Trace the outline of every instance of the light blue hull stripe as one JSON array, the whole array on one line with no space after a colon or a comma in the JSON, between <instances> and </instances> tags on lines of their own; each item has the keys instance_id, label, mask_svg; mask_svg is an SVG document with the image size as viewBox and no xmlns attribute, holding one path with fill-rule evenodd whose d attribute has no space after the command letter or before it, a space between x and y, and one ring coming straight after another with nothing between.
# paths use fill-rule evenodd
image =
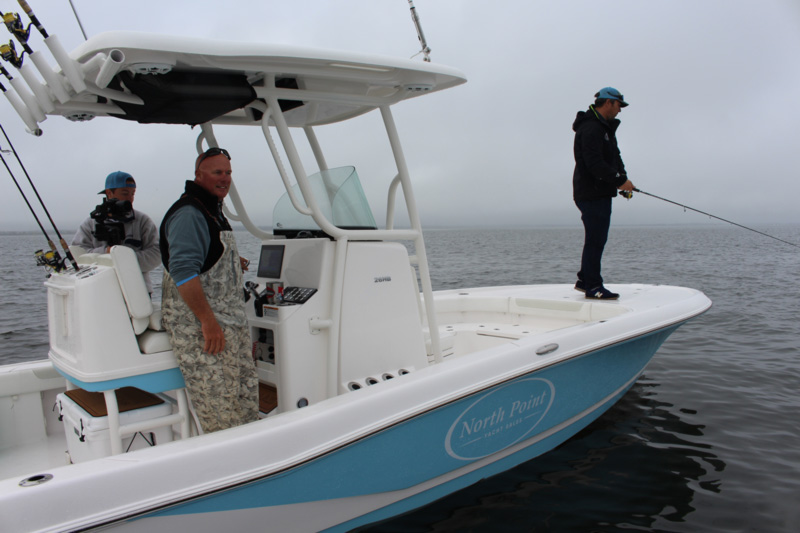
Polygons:
<instances>
[{"instance_id":1,"label":"light blue hull stripe","mask_svg":"<svg viewBox=\"0 0 800 533\"><path fill-rule=\"evenodd\" d=\"M444 497L494 475L501 473L551 450L577 433L602 415L606 410L620 399L635 381L634 379L628 387L624 388L620 394L614 396L607 402L592 410L573 424L558 432L552 434L532 445L474 471L465 474L435 487L373 512L334 527L324 530L325 533L347 532L357 527L397 516L420 507Z\"/></svg>"},{"instance_id":2,"label":"light blue hull stripe","mask_svg":"<svg viewBox=\"0 0 800 533\"><path fill-rule=\"evenodd\" d=\"M528 440L531 445L445 483L331 529L341 531L390 517L420 506L549 451L588 425L619 399L630 388L660 345L678 325L529 374L447 405L402 423L285 472L144 515L140 518L226 511L354 497L410 488L464 467Z\"/></svg>"}]
</instances>

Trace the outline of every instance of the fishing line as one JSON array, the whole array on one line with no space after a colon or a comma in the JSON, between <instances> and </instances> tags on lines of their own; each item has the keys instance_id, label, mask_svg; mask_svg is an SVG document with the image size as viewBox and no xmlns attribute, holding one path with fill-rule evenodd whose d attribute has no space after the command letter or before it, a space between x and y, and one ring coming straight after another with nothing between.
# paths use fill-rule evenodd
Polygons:
<instances>
[{"instance_id":1,"label":"fishing line","mask_svg":"<svg viewBox=\"0 0 800 533\"><path fill-rule=\"evenodd\" d=\"M795 247L800 248L800 245L779 238L774 236L737 223L720 217L682 204L641 190L635 187L633 191L670 203L699 213L742 228L759 234L776 240Z\"/></svg>"},{"instance_id":2,"label":"fishing line","mask_svg":"<svg viewBox=\"0 0 800 533\"><path fill-rule=\"evenodd\" d=\"M52 251L58 253L56 248L33 208L24 192L2 154L11 152L11 150L2 150L0 147L0 159L4 165L19 191L45 237Z\"/></svg>"},{"instance_id":3,"label":"fishing line","mask_svg":"<svg viewBox=\"0 0 800 533\"><path fill-rule=\"evenodd\" d=\"M1 124L0 128L10 148L24 173L40 204L48 218L58 238L67 258L77 272L79 268L63 237L58 229L47 208L17 152ZM17 182L8 166L3 159L5 165L15 182ZM23 198L25 196L23 192ZM20 192L22 193L21 187Z\"/></svg>"}]
</instances>

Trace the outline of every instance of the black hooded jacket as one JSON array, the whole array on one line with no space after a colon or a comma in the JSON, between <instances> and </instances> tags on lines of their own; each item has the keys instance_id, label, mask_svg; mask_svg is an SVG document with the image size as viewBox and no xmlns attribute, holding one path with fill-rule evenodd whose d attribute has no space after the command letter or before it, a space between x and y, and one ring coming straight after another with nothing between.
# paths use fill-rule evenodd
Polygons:
<instances>
[{"instance_id":1,"label":"black hooded jacket","mask_svg":"<svg viewBox=\"0 0 800 533\"><path fill-rule=\"evenodd\" d=\"M617 143L615 133L620 123L617 119L606 121L591 105L589 110L578 112L572 128L575 132L574 148L575 168L573 176L573 199L579 201L615 197L617 193L617 188L626 182L627 176Z\"/></svg>"}]
</instances>

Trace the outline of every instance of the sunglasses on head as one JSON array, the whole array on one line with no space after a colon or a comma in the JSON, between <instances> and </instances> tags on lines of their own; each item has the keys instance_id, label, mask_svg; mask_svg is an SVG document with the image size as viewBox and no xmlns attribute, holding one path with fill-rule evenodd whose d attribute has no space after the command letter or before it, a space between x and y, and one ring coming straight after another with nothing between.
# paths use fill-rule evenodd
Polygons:
<instances>
[{"instance_id":1,"label":"sunglasses on head","mask_svg":"<svg viewBox=\"0 0 800 533\"><path fill-rule=\"evenodd\" d=\"M224 155L228 160L232 160L229 153L226 149L216 147L212 147L207 150L197 158L196 165L196 169L198 169L201 163L207 158L219 155Z\"/></svg>"}]
</instances>

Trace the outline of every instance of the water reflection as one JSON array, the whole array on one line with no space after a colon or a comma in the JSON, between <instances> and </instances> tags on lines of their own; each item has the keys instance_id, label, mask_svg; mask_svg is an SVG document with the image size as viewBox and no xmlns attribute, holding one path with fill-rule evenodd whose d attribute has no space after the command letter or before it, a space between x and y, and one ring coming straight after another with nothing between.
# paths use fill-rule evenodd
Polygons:
<instances>
[{"instance_id":1,"label":"water reflection","mask_svg":"<svg viewBox=\"0 0 800 533\"><path fill-rule=\"evenodd\" d=\"M693 501L698 491L720 493L720 475L726 465L712 452L712 446L704 442L703 426L689 421L694 414L657 399L655 392L659 384L643 376L623 399L603 416L556 450L482 482L407 515L374 526L366 531L397 532L448 531L495 532L500 527L505 531L565 532L626 531L632 530L669 531L694 511Z\"/></svg>"}]
</instances>

